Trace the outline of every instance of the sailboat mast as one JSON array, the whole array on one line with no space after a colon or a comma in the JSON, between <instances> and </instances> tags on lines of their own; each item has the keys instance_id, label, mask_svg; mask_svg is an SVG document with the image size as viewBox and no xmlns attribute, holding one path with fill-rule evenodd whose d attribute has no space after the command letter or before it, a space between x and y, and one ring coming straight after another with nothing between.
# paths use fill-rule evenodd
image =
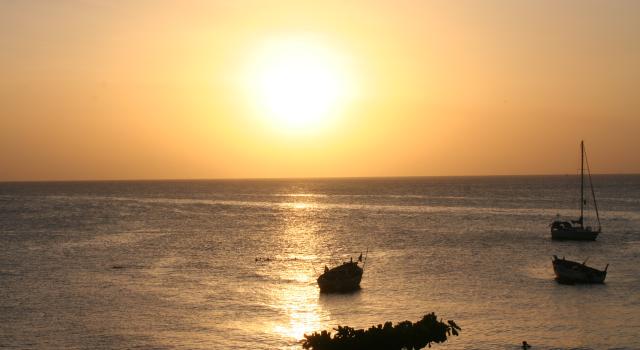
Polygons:
<instances>
[{"instance_id":1,"label":"sailboat mast","mask_svg":"<svg viewBox=\"0 0 640 350\"><path fill-rule=\"evenodd\" d=\"M580 209L580 216L579 220L580 224L580 227L583 228L583 222L584 200L584 142L585 141L581 140L581 188Z\"/></svg>"}]
</instances>

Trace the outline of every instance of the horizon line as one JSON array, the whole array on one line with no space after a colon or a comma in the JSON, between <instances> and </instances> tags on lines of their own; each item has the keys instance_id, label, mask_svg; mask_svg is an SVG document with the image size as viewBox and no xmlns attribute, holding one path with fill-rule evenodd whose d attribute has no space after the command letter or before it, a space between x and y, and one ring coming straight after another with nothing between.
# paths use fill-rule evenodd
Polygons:
<instances>
[{"instance_id":1,"label":"horizon line","mask_svg":"<svg viewBox=\"0 0 640 350\"><path fill-rule=\"evenodd\" d=\"M54 183L77 182L163 182L161 181L172 182L207 181L272 181L295 180L346 180L351 179L355 180L360 179L400 179L423 178L463 178L496 177L533 177L556 176L570 176L577 175L568 173L560 174L501 174L467 175L404 175L372 176L335 176L315 177L311 176L291 177L231 177L209 178L137 178L93 179L49 179L27 180L0 180L0 183ZM613 176L640 175L640 173L594 173L593 176L601 176L606 175Z\"/></svg>"}]
</instances>

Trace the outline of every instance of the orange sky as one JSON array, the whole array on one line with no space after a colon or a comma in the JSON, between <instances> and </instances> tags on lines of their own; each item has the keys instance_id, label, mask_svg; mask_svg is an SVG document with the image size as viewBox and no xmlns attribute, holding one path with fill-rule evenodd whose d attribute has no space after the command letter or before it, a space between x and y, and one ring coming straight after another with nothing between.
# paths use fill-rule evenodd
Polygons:
<instances>
[{"instance_id":1,"label":"orange sky","mask_svg":"<svg viewBox=\"0 0 640 350\"><path fill-rule=\"evenodd\" d=\"M83 1L3 1L0 7L0 180L127 179L446 175L525 174L573 174L579 167L579 139L585 139L594 173L640 173L640 1L217 1ZM260 47L272 41L293 39L334 56L351 87L351 93L317 124L300 125L294 130L261 106L251 87L252 67L261 65Z\"/></svg>"}]
</instances>

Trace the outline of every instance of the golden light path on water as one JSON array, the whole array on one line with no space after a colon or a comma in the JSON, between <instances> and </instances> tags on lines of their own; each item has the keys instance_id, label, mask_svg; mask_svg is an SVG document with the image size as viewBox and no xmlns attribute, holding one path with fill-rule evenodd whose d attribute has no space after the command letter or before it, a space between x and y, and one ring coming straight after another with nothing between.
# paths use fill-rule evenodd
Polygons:
<instances>
[{"instance_id":1,"label":"golden light path on water","mask_svg":"<svg viewBox=\"0 0 640 350\"><path fill-rule=\"evenodd\" d=\"M289 288L280 292L281 296L280 301L286 311L289 321L288 323L274 325L273 331L293 340L298 340L302 339L305 333L311 333L312 331L321 329L320 307L318 304L318 293L317 288L312 287L298 288Z\"/></svg>"},{"instance_id":2,"label":"golden light path on water","mask_svg":"<svg viewBox=\"0 0 640 350\"><path fill-rule=\"evenodd\" d=\"M318 242L320 240L316 215L318 209L316 204L308 201L305 195L301 194L293 197L304 198L305 201L286 203L283 207L288 209L280 239L283 245L282 250L287 252L286 261L291 262L284 265L282 270L278 272L279 279L294 283L282 283L280 288L274 291L272 297L276 307L284 312L288 321L282 322L277 322L272 325L272 331L294 342L303 339L305 333L309 334L322 328L321 316L322 310L318 302L319 292L316 283L317 274L313 265L319 263L321 254Z\"/></svg>"}]
</instances>

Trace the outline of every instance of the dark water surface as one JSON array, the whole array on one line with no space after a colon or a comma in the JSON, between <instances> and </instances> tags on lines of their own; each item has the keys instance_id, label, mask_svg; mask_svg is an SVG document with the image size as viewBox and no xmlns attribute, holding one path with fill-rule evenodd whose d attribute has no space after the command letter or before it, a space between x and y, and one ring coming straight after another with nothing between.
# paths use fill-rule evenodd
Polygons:
<instances>
[{"instance_id":1,"label":"dark water surface","mask_svg":"<svg viewBox=\"0 0 640 350\"><path fill-rule=\"evenodd\" d=\"M304 333L344 325L365 327L385 321L417 320L430 310L463 326L462 334L435 349L517 349L523 339L538 348L640 349L640 176L594 176L604 230L597 242L551 242L548 225L556 215L576 216L580 189L574 176L291 180L17 183L0 183L0 348L33 349L302 349L297 341ZM333 265L358 254L369 249L361 291L350 295L319 295L315 280L326 264ZM580 261L589 257L589 264L600 269L610 263L606 285L569 287L554 282L550 256L555 254Z\"/></svg>"}]
</instances>

